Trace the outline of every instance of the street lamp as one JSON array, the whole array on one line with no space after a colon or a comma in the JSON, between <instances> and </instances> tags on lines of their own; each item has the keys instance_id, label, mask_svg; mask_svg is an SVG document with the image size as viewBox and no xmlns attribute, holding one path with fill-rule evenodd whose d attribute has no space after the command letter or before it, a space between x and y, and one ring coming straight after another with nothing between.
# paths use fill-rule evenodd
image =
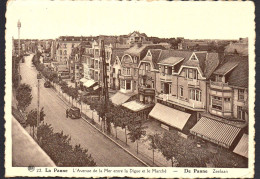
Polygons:
<instances>
[{"instance_id":1,"label":"street lamp","mask_svg":"<svg viewBox=\"0 0 260 179\"><path fill-rule=\"evenodd\" d=\"M37 103L37 128L36 135L37 137L39 123L40 121L40 80L42 77L40 73L37 74L38 86L37 85L38 90Z\"/></svg>"}]
</instances>

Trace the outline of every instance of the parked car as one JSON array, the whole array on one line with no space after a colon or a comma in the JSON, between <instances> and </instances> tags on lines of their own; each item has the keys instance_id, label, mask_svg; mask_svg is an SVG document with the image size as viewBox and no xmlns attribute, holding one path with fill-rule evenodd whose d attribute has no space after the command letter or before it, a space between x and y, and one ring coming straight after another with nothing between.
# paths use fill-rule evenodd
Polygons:
<instances>
[{"instance_id":1,"label":"parked car","mask_svg":"<svg viewBox=\"0 0 260 179\"><path fill-rule=\"evenodd\" d=\"M72 107L66 110L67 116L68 117L73 118L71 119L76 119L81 118L81 116L80 109L76 107Z\"/></svg>"},{"instance_id":2,"label":"parked car","mask_svg":"<svg viewBox=\"0 0 260 179\"><path fill-rule=\"evenodd\" d=\"M45 89L46 88L50 88L51 86L51 85L50 81L46 81L44 84Z\"/></svg>"}]
</instances>

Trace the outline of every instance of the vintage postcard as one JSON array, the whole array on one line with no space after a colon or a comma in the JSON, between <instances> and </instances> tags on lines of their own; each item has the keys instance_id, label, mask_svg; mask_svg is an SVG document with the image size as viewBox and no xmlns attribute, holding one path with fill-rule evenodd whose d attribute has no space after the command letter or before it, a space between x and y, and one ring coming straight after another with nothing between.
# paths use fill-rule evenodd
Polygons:
<instances>
[{"instance_id":1,"label":"vintage postcard","mask_svg":"<svg viewBox=\"0 0 260 179\"><path fill-rule=\"evenodd\" d=\"M6 43L5 130L5 168L7 177L20 176L105 177L182 178L254 178L255 148L254 110L255 94L255 7L253 2L215 2L121 1L69 1L11 0L6 3Z\"/></svg>"}]
</instances>

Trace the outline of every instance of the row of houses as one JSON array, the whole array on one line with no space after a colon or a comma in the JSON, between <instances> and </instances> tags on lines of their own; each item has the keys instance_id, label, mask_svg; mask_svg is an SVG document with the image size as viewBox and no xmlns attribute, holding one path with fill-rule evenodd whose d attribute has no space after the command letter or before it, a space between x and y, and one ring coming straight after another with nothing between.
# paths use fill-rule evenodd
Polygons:
<instances>
[{"instance_id":1,"label":"row of houses","mask_svg":"<svg viewBox=\"0 0 260 179\"><path fill-rule=\"evenodd\" d=\"M111 37L102 37L105 43L105 59L108 67L106 72L110 89L116 91L116 94L110 97L112 102L140 115L144 120L151 119L160 121L162 127L168 130L177 130L181 136L195 136L232 150L235 148L238 143L239 139L247 137L248 130L248 57L237 54L221 54L213 52L202 51L166 49L164 45L156 44L146 43L145 38L134 38L141 33L134 32L127 37L124 37L128 43L118 43L118 39ZM102 65L100 39L93 39L89 38L76 40L64 38L56 42L56 58L58 62L65 62L64 65L67 69L66 76L69 76L72 81L84 91L95 90L102 86L103 76ZM246 145L244 141L242 144Z\"/></svg>"},{"instance_id":2,"label":"row of houses","mask_svg":"<svg viewBox=\"0 0 260 179\"><path fill-rule=\"evenodd\" d=\"M232 148L235 141L247 132L248 118L248 56L232 55L225 55L212 52L198 51L169 50L160 45L138 43L132 47L127 49L114 48L108 44L106 47L106 61L109 67L107 73L110 88L118 91L111 99L115 105L120 105L142 116L144 120L151 118L161 121L163 127L169 129L173 128L186 135L192 134L227 148ZM75 69L82 69L76 73L84 75L76 75L78 81L87 88L97 84L102 84L100 50L100 45L96 42L91 45L83 46L79 46L77 54L71 58L78 64L82 65Z\"/></svg>"}]
</instances>

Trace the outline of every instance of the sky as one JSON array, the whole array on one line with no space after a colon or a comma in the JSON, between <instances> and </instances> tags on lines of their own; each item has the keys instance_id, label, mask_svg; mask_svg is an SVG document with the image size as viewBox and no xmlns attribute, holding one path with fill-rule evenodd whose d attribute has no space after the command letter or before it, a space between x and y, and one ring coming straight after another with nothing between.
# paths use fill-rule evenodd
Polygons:
<instances>
[{"instance_id":1,"label":"sky","mask_svg":"<svg viewBox=\"0 0 260 179\"><path fill-rule=\"evenodd\" d=\"M145 33L149 36L155 36L163 38L178 37L182 37L192 39L237 39L241 37L248 37L250 33L254 32L254 4L251 2L169 2L165 1L157 2L147 2L143 1L139 2L95 1L69 1L25 0L23 1L9 1L6 14L7 20L7 32L16 39L18 37L17 24L19 18L21 22L21 33L20 37L23 39L53 39L65 35L77 36L116 35L128 34L134 31Z\"/></svg>"}]
</instances>

